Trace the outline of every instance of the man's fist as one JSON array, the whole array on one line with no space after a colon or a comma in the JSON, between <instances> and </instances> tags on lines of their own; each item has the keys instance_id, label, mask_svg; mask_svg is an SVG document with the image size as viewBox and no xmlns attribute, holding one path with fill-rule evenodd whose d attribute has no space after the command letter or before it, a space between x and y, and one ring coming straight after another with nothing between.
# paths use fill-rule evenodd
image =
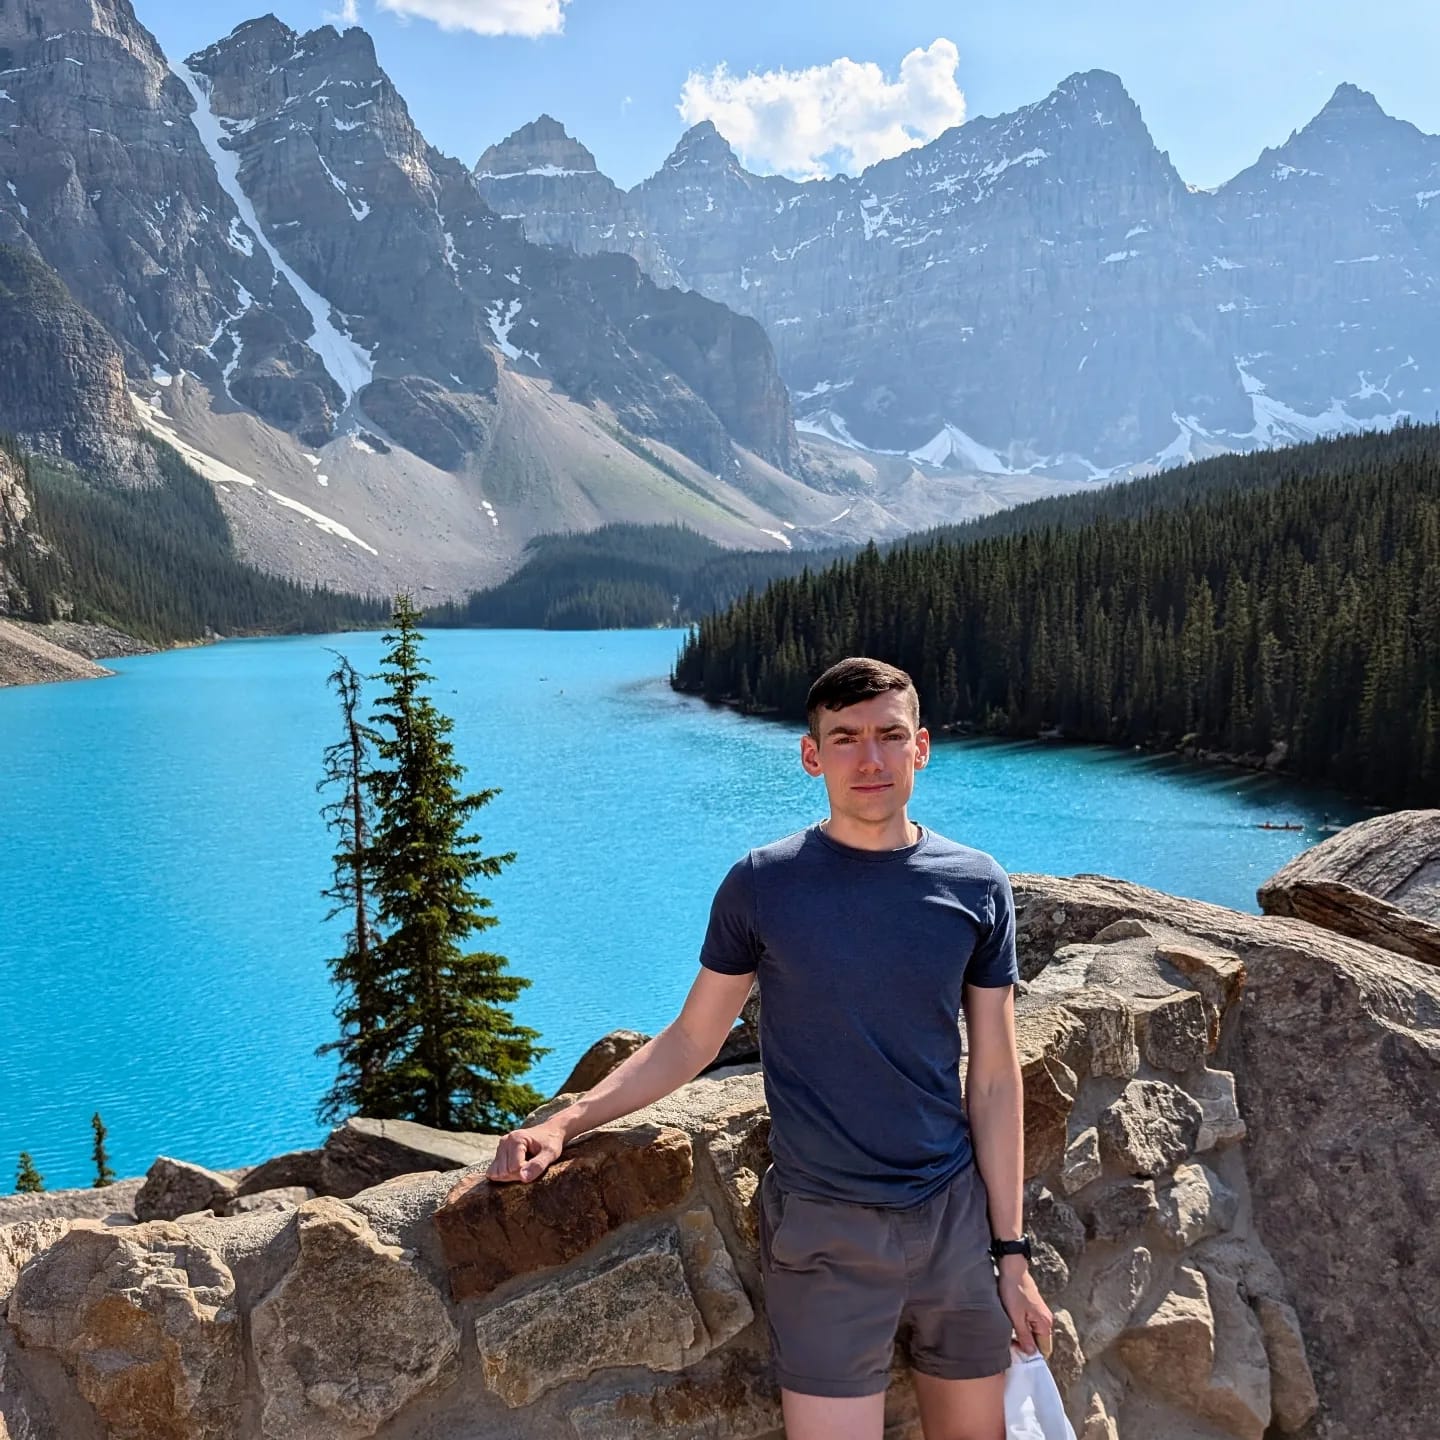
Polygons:
<instances>
[{"instance_id":1,"label":"man's fist","mask_svg":"<svg viewBox=\"0 0 1440 1440\"><path fill-rule=\"evenodd\" d=\"M487 1172L487 1180L530 1182L540 1177L553 1161L559 1157L564 1143L564 1135L559 1129L546 1122L529 1128L512 1131L503 1137Z\"/></svg>"}]
</instances>

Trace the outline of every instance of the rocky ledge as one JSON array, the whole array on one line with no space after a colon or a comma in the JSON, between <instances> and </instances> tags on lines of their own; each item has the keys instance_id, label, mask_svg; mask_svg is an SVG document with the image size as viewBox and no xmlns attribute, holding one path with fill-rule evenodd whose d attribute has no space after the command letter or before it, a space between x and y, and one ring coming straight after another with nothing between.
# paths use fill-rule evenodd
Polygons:
<instances>
[{"instance_id":1,"label":"rocky ledge","mask_svg":"<svg viewBox=\"0 0 1440 1440\"><path fill-rule=\"evenodd\" d=\"M279 1158L238 1178L158 1161L135 1213L179 1215L120 1225L97 1219L25 1218L0 1227L0 1435L9 1440L360 1440L540 1440L780 1440L781 1416L770 1368L756 1253L755 1191L768 1159L768 1116L757 1066L725 1068L578 1142L533 1186L491 1185L482 1176L496 1137L444 1136L392 1122L353 1120L322 1149ZM1423 1358L1433 1353L1440 1235L1430 1223L1440 1197L1440 973L1416 960L1293 918L1244 915L1101 877L1014 877L1028 981L1017 1008L1025 1097L1027 1203L1039 1281L1057 1316L1054 1368L1080 1440L1434 1440L1440 1407ZM901 1352L886 1409L886 1440L921 1436ZM587 1083L633 1047L624 1036L595 1046Z\"/></svg>"}]
</instances>

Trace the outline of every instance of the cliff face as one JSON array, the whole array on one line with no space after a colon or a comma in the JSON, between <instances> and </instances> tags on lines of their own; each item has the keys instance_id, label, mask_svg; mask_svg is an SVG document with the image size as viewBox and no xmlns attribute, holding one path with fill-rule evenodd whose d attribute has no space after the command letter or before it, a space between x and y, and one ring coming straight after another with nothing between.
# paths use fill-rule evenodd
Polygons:
<instances>
[{"instance_id":1,"label":"cliff face","mask_svg":"<svg viewBox=\"0 0 1440 1440\"><path fill-rule=\"evenodd\" d=\"M1440 282L1440 140L1384 114L1367 93L1343 85L1313 123L1212 194L1183 184L1116 76L1094 70L1069 77L1046 99L1001 117L980 117L859 175L803 184L748 173L709 121L688 131L659 171L619 199L577 168L532 166L520 132L488 155L476 178L493 206L523 218L529 236L589 251L623 249L665 276L760 319L774 344L802 426L862 447L907 454L920 465L1091 478L1131 468L1432 414L1440 383L1440 343L1423 318Z\"/></svg>"},{"instance_id":2,"label":"cliff face","mask_svg":"<svg viewBox=\"0 0 1440 1440\"><path fill-rule=\"evenodd\" d=\"M67 459L114 480L147 481L155 478L153 456L140 442L140 432L126 388L123 355L105 328L76 302L55 272L19 237L26 248L0 243L0 421L30 450Z\"/></svg>"}]
</instances>

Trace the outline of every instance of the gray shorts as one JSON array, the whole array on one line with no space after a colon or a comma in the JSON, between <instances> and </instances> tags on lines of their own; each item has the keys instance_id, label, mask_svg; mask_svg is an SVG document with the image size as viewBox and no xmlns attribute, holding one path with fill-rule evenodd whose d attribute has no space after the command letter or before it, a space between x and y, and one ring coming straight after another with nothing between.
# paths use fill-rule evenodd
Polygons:
<instances>
[{"instance_id":1,"label":"gray shorts","mask_svg":"<svg viewBox=\"0 0 1440 1440\"><path fill-rule=\"evenodd\" d=\"M850 1398L882 1392L888 1384L897 1337L914 1370L947 1379L972 1379L998 1374L1009 1368L1012 1326L1001 1302L989 1250L990 1236L985 1185L976 1165L970 1163L933 1196L915 1207L895 1209L808 1198L783 1191L770 1167L760 1182L760 1250L766 1309L777 1379L782 1388L803 1394Z\"/></svg>"}]
</instances>

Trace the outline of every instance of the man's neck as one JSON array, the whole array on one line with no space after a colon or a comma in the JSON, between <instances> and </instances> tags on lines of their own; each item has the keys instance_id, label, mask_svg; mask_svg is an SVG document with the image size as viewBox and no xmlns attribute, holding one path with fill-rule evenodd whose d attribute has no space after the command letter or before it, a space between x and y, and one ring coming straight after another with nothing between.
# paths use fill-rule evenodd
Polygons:
<instances>
[{"instance_id":1,"label":"man's neck","mask_svg":"<svg viewBox=\"0 0 1440 1440\"><path fill-rule=\"evenodd\" d=\"M825 834L838 843L852 848L879 851L906 848L919 842L919 827L909 820L908 815L902 811L899 815L880 822L869 823L833 814L820 824Z\"/></svg>"}]
</instances>

